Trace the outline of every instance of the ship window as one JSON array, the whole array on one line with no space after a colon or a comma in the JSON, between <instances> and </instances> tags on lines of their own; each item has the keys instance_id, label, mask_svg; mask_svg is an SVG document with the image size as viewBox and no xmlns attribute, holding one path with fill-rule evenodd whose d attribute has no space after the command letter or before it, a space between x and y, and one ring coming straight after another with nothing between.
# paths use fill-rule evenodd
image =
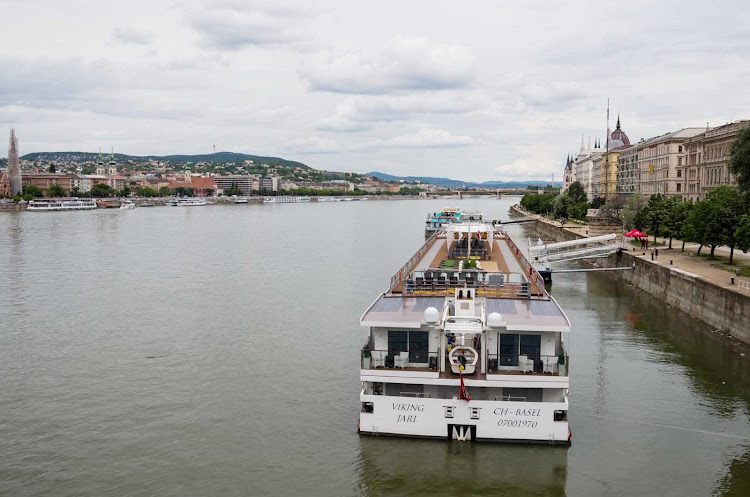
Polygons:
<instances>
[{"instance_id":1,"label":"ship window","mask_svg":"<svg viewBox=\"0 0 750 497\"><path fill-rule=\"evenodd\" d=\"M479 419L480 415L480 408L474 407L472 408L470 408L470 418L473 419Z\"/></svg>"},{"instance_id":2,"label":"ship window","mask_svg":"<svg viewBox=\"0 0 750 497\"><path fill-rule=\"evenodd\" d=\"M567 421L567 410L555 410L554 413L554 421L557 422L562 422Z\"/></svg>"},{"instance_id":3,"label":"ship window","mask_svg":"<svg viewBox=\"0 0 750 497\"><path fill-rule=\"evenodd\" d=\"M448 418L453 418L454 416L454 407L452 406L446 406L444 407L445 413L445 417Z\"/></svg>"},{"instance_id":4,"label":"ship window","mask_svg":"<svg viewBox=\"0 0 750 497\"><path fill-rule=\"evenodd\" d=\"M366 413L373 413L374 411L374 404L371 402L362 402L361 412Z\"/></svg>"}]
</instances>

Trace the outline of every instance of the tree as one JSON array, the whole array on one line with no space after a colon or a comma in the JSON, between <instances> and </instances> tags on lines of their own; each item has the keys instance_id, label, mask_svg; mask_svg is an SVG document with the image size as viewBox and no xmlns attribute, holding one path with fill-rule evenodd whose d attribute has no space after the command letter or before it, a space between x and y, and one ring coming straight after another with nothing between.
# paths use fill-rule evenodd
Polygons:
<instances>
[{"instance_id":1,"label":"tree","mask_svg":"<svg viewBox=\"0 0 750 497\"><path fill-rule=\"evenodd\" d=\"M67 192L62 186L58 184L53 184L48 190L48 196L53 197L63 197L67 196Z\"/></svg>"},{"instance_id":2,"label":"tree","mask_svg":"<svg viewBox=\"0 0 750 497\"><path fill-rule=\"evenodd\" d=\"M182 187L177 187L175 190L175 195L180 196L194 197L194 191L192 188Z\"/></svg>"},{"instance_id":3,"label":"tree","mask_svg":"<svg viewBox=\"0 0 750 497\"><path fill-rule=\"evenodd\" d=\"M155 197L159 195L157 191L151 188L147 187L143 188L137 188L136 191L136 195L140 197Z\"/></svg>"},{"instance_id":4,"label":"tree","mask_svg":"<svg viewBox=\"0 0 750 497\"><path fill-rule=\"evenodd\" d=\"M568 209L572 202L567 192L554 198L552 205L552 214L555 219L568 217Z\"/></svg>"},{"instance_id":5,"label":"tree","mask_svg":"<svg viewBox=\"0 0 750 497\"><path fill-rule=\"evenodd\" d=\"M639 192L637 192L630 196L629 196L623 207L622 215L623 219L623 226L625 230L629 231L637 227L644 227L644 220L639 218L637 223L636 220L649 201Z\"/></svg>"},{"instance_id":6,"label":"tree","mask_svg":"<svg viewBox=\"0 0 750 497\"><path fill-rule=\"evenodd\" d=\"M737 245L743 252L747 253L750 249L750 215L746 214L740 217L738 221L738 226L734 234Z\"/></svg>"},{"instance_id":7,"label":"tree","mask_svg":"<svg viewBox=\"0 0 750 497\"><path fill-rule=\"evenodd\" d=\"M125 186L119 193L120 196L123 197L128 197L131 193L131 189L127 186Z\"/></svg>"},{"instance_id":8,"label":"tree","mask_svg":"<svg viewBox=\"0 0 750 497\"><path fill-rule=\"evenodd\" d=\"M574 181L569 187L567 192L573 204L588 203L588 199L585 190L583 186L579 181Z\"/></svg>"},{"instance_id":9,"label":"tree","mask_svg":"<svg viewBox=\"0 0 750 497\"><path fill-rule=\"evenodd\" d=\"M582 220L582 221L586 219L587 212L590 207L589 202L581 202L568 206L568 217L575 219Z\"/></svg>"},{"instance_id":10,"label":"tree","mask_svg":"<svg viewBox=\"0 0 750 497\"><path fill-rule=\"evenodd\" d=\"M684 251L686 232L685 232L687 221L694 204L683 201L677 197L673 197L674 204L665 219L661 229L665 236L669 236L669 248L672 249L672 238L675 237L682 240L682 247L681 251Z\"/></svg>"},{"instance_id":11,"label":"tree","mask_svg":"<svg viewBox=\"0 0 750 497\"><path fill-rule=\"evenodd\" d=\"M206 191L206 196L210 197L213 196L214 192L214 190L210 188L208 188L204 191Z\"/></svg>"},{"instance_id":12,"label":"tree","mask_svg":"<svg viewBox=\"0 0 750 497\"><path fill-rule=\"evenodd\" d=\"M651 232L654 236L654 242L655 244L664 220L668 214L671 206L661 194L657 194L651 196L646 207L642 212L642 217L637 220L642 223L642 227Z\"/></svg>"},{"instance_id":13,"label":"tree","mask_svg":"<svg viewBox=\"0 0 750 497\"><path fill-rule=\"evenodd\" d=\"M113 196L115 194L115 190L112 187L105 183L98 183L92 187L90 193L92 197L102 198L103 197Z\"/></svg>"},{"instance_id":14,"label":"tree","mask_svg":"<svg viewBox=\"0 0 750 497\"><path fill-rule=\"evenodd\" d=\"M34 200L35 196L27 193L23 195L22 199L27 202Z\"/></svg>"},{"instance_id":15,"label":"tree","mask_svg":"<svg viewBox=\"0 0 750 497\"><path fill-rule=\"evenodd\" d=\"M172 191L172 190L165 186L163 186L159 188L158 193L159 196L169 196L173 194Z\"/></svg>"},{"instance_id":16,"label":"tree","mask_svg":"<svg viewBox=\"0 0 750 497\"><path fill-rule=\"evenodd\" d=\"M747 202L750 203L750 126L746 126L738 132L737 138L732 145L728 164L730 169L737 177L739 190L744 194Z\"/></svg>"},{"instance_id":17,"label":"tree","mask_svg":"<svg viewBox=\"0 0 750 497\"><path fill-rule=\"evenodd\" d=\"M228 196L238 195L242 195L242 191L238 188L236 182L232 182L230 188L224 191L224 194Z\"/></svg>"},{"instance_id":18,"label":"tree","mask_svg":"<svg viewBox=\"0 0 750 497\"><path fill-rule=\"evenodd\" d=\"M70 196L75 197L84 197L89 196L85 193L80 191L79 187L75 186L71 189L70 194Z\"/></svg>"},{"instance_id":19,"label":"tree","mask_svg":"<svg viewBox=\"0 0 750 497\"><path fill-rule=\"evenodd\" d=\"M730 246L730 263L733 263L733 253L738 241L735 237L743 207L742 194L735 188L727 186L721 186L707 194L705 200L696 204L688 219L689 228L686 229L691 240L711 247L710 256L714 256L715 248L722 245Z\"/></svg>"},{"instance_id":20,"label":"tree","mask_svg":"<svg viewBox=\"0 0 750 497\"><path fill-rule=\"evenodd\" d=\"M43 191L38 187L34 185L27 185L22 188L22 192L24 197L27 195L31 195L33 197L43 197Z\"/></svg>"},{"instance_id":21,"label":"tree","mask_svg":"<svg viewBox=\"0 0 750 497\"><path fill-rule=\"evenodd\" d=\"M56 173L56 166L53 164L52 163L49 167L48 172L52 174L55 173Z\"/></svg>"}]
</instances>

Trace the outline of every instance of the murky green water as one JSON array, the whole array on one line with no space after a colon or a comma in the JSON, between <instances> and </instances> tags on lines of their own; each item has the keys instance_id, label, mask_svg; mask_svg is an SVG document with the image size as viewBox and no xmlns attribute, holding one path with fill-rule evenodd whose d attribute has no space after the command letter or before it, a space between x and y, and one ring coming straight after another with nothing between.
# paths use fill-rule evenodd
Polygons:
<instances>
[{"instance_id":1,"label":"murky green water","mask_svg":"<svg viewBox=\"0 0 750 497\"><path fill-rule=\"evenodd\" d=\"M357 327L360 314L386 286L390 276L423 241L422 225L427 212L442 207L445 201L372 201L359 203L223 206L59 213L4 213L0 219L0 402L0 495L31 495L743 495L750 495L750 439L718 436L716 432L750 438L750 363L734 348L689 317L604 274L557 274L551 290L571 319L571 447L515 446L358 437L358 353L365 333ZM518 199L452 201L458 206L483 209L487 217L506 218L509 205ZM518 241L530 234L518 225L508 229Z\"/></svg>"}]
</instances>

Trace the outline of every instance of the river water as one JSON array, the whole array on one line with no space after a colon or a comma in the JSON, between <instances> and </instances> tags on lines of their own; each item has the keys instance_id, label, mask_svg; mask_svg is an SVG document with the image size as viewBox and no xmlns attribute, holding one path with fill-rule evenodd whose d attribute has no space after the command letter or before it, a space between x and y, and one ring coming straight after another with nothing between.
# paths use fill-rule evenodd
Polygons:
<instances>
[{"instance_id":1,"label":"river water","mask_svg":"<svg viewBox=\"0 0 750 497\"><path fill-rule=\"evenodd\" d=\"M49 213L2 213L0 222L0 495L175 495L343 496L350 495L750 495L750 366L739 350L693 319L604 274L557 274L551 290L571 319L571 447L521 446L358 437L359 352L366 333L357 326L360 315L387 285L390 276L422 244L424 215L443 206L443 200L273 205L240 205ZM480 208L487 218L508 218L508 208L517 198L447 201L464 208ZM533 234L516 224L507 228L518 242Z\"/></svg>"}]
</instances>

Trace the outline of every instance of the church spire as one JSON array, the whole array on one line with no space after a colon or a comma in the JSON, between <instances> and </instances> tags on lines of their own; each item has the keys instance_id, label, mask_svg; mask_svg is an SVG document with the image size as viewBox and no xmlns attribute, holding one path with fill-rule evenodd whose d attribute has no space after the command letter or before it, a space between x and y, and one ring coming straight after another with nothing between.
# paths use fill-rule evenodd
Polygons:
<instances>
[{"instance_id":1,"label":"church spire","mask_svg":"<svg viewBox=\"0 0 750 497\"><path fill-rule=\"evenodd\" d=\"M584 150L584 135L582 132L580 148L580 152L583 152Z\"/></svg>"},{"instance_id":2,"label":"church spire","mask_svg":"<svg viewBox=\"0 0 750 497\"><path fill-rule=\"evenodd\" d=\"M620 117L618 112L618 116L616 126L616 130L619 130L621 128L620 121Z\"/></svg>"}]
</instances>

